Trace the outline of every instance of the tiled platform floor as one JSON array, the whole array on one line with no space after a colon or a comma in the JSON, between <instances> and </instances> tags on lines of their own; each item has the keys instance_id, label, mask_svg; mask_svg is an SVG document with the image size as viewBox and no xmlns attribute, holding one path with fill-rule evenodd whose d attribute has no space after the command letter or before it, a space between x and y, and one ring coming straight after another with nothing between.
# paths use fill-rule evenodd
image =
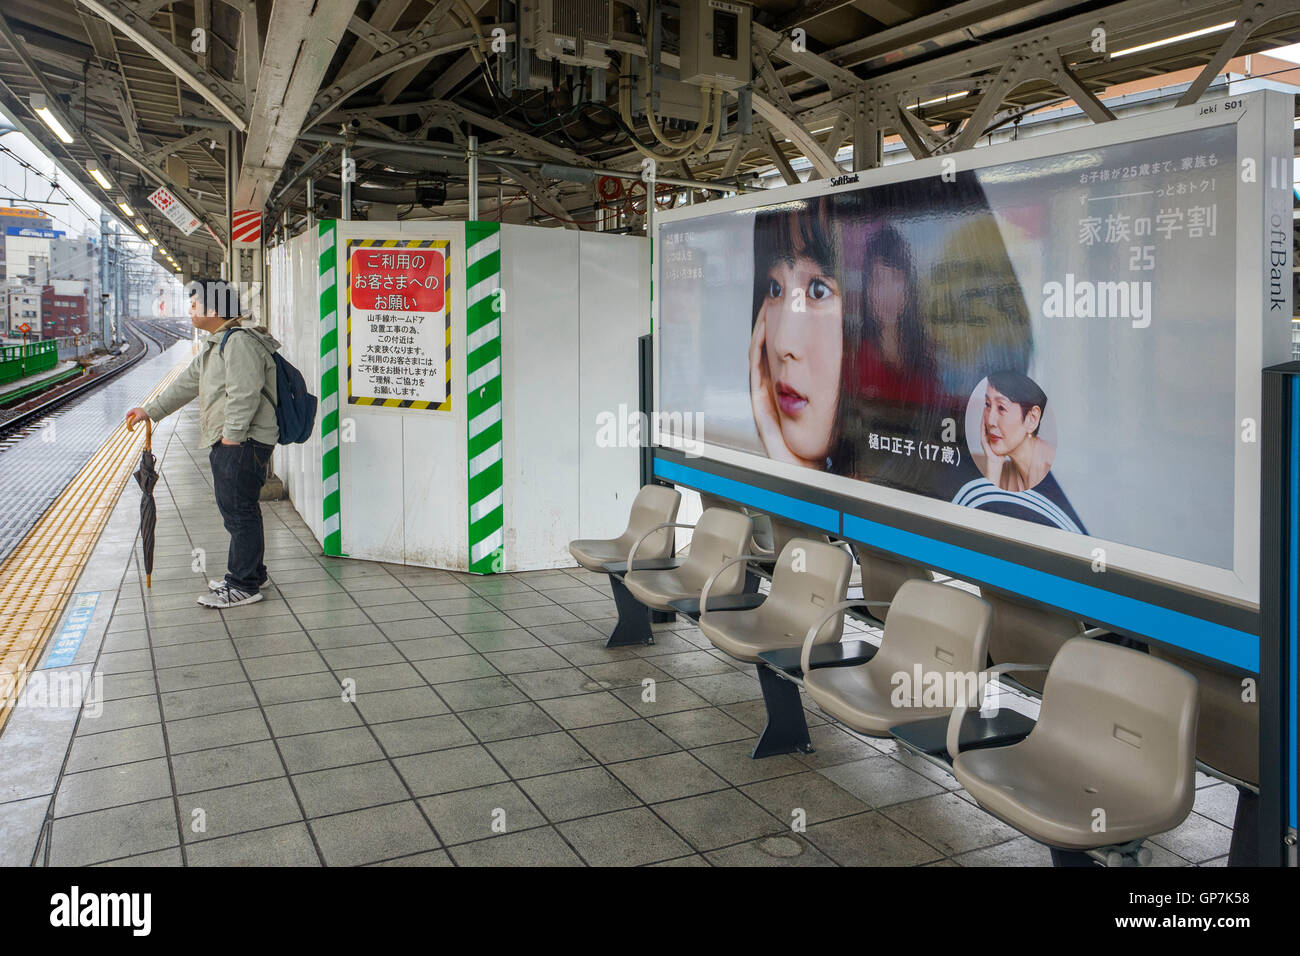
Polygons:
<instances>
[{"instance_id":1,"label":"tiled platform floor","mask_svg":"<svg viewBox=\"0 0 1300 956\"><path fill-rule=\"evenodd\" d=\"M765 717L753 671L716 652L696 628L682 624L662 628L653 647L605 650L613 605L602 577L574 569L486 577L327 558L287 501L265 507L271 586L263 603L222 613L194 606L205 575L193 572L194 548L206 549L208 570L220 574L226 541L211 496L205 454L194 449L192 413L174 432L163 463L157 564L151 593L143 593L137 550L130 562L96 664L106 699L100 716L81 715L35 857L36 864L571 865L1045 865L1048 852L974 807L952 778L884 741L860 739L809 710L816 754L752 760L748 755ZM1202 776L1195 811L1183 826L1156 839L1157 865L1224 863L1236 791ZM119 528L106 553L120 562L130 533ZM806 832L791 830L798 810L806 819Z\"/></svg>"}]
</instances>

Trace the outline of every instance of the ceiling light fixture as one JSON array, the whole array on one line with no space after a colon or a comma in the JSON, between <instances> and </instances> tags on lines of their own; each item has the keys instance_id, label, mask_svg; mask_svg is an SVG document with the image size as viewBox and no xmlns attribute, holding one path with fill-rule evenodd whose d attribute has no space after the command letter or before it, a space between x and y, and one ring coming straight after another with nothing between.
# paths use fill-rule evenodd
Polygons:
<instances>
[{"instance_id":1,"label":"ceiling light fixture","mask_svg":"<svg viewBox=\"0 0 1300 956\"><path fill-rule=\"evenodd\" d=\"M1111 59L1166 46L1189 39L1229 30L1235 27L1236 19L1221 24L1185 33L1159 40L1116 51L1111 54Z\"/></svg>"},{"instance_id":2,"label":"ceiling light fixture","mask_svg":"<svg viewBox=\"0 0 1300 956\"><path fill-rule=\"evenodd\" d=\"M33 93L30 97L30 104L33 111L64 144L70 144L74 142L74 138L50 108L45 93Z\"/></svg>"}]
</instances>

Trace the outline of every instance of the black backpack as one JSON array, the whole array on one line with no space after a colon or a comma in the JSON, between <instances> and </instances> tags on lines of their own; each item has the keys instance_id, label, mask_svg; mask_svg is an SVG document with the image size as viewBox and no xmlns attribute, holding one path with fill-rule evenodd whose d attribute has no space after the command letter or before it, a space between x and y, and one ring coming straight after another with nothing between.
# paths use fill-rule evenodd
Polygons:
<instances>
[{"instance_id":1,"label":"black backpack","mask_svg":"<svg viewBox=\"0 0 1300 956\"><path fill-rule=\"evenodd\" d=\"M299 370L291 364L278 352L267 348L271 352L275 364L278 402L272 401L275 408L279 434L279 445L304 443L313 435L318 398L309 392L304 378ZM219 354L223 355L226 342L234 331L253 331L237 327L226 330L219 346ZM272 398L263 387L262 393L270 402ZM263 346L267 347L260 337L254 336Z\"/></svg>"}]
</instances>

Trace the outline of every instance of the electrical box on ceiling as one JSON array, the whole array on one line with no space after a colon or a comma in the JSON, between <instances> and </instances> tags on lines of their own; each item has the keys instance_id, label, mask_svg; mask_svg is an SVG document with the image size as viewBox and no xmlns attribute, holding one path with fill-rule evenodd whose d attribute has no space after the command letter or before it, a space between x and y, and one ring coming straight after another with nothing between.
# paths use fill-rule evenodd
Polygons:
<instances>
[{"instance_id":1,"label":"electrical box on ceiling","mask_svg":"<svg viewBox=\"0 0 1300 956\"><path fill-rule=\"evenodd\" d=\"M570 65L604 68L609 66L608 50L613 38L613 0L522 0L522 47L533 50L539 59L556 60Z\"/></svg>"},{"instance_id":2,"label":"electrical box on ceiling","mask_svg":"<svg viewBox=\"0 0 1300 956\"><path fill-rule=\"evenodd\" d=\"M735 90L749 84L752 74L752 65L750 56L752 8L747 4L731 2L727 0L681 0L680 76L683 82L714 89Z\"/></svg>"}]
</instances>

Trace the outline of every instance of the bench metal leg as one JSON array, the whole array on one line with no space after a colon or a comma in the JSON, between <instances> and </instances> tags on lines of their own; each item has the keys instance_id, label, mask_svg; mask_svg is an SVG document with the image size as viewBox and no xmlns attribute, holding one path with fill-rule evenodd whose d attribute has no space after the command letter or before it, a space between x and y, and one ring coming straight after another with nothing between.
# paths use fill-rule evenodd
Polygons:
<instances>
[{"instance_id":1,"label":"bench metal leg","mask_svg":"<svg viewBox=\"0 0 1300 956\"><path fill-rule=\"evenodd\" d=\"M1258 816L1259 796L1248 789L1238 788L1238 798L1228 860L1228 867L1259 867L1259 833Z\"/></svg>"},{"instance_id":2,"label":"bench metal leg","mask_svg":"<svg viewBox=\"0 0 1300 956\"><path fill-rule=\"evenodd\" d=\"M676 620L676 612L672 611L662 611L655 609L650 609L650 619L652 624L666 623L670 623Z\"/></svg>"},{"instance_id":3,"label":"bench metal leg","mask_svg":"<svg viewBox=\"0 0 1300 956\"><path fill-rule=\"evenodd\" d=\"M618 614L618 620L614 630L607 642L606 647L614 647L643 644L654 644L653 638L651 609L636 599L627 588L619 576L610 574L610 584Z\"/></svg>"},{"instance_id":4,"label":"bench metal leg","mask_svg":"<svg viewBox=\"0 0 1300 956\"><path fill-rule=\"evenodd\" d=\"M811 742L798 687L795 683L778 676L769 667L759 664L757 670L767 714L767 723L752 753L754 759L797 752L810 753L814 751Z\"/></svg>"}]
</instances>

